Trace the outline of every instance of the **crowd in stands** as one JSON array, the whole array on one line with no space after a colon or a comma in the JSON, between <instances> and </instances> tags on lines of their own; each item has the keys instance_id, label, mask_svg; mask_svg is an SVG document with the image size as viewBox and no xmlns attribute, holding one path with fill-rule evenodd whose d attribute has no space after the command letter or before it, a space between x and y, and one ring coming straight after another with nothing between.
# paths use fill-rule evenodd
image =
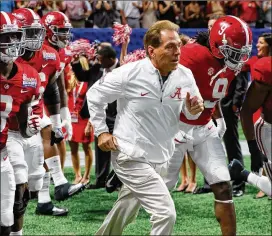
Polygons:
<instances>
[{"instance_id":1,"label":"crowd in stands","mask_svg":"<svg viewBox=\"0 0 272 236\"><path fill-rule=\"evenodd\" d=\"M232 15L240 17L252 27L261 28L266 27L271 28L272 24L272 1L181 1L175 1L171 0L165 1L150 0L136 1L111 1L89 0L74 1L52 0L35 0L21 1L17 0L15 1L1 1L0 4L1 11L11 12L15 8L27 7L33 9L41 16L50 11L59 10L66 14L71 21L74 28L105 28L112 27L113 22L119 22L123 24L127 24L132 28L149 28L152 24L158 20L169 20L177 24L182 28L201 28L207 27L207 23L209 19L225 15Z\"/></svg>"}]
</instances>

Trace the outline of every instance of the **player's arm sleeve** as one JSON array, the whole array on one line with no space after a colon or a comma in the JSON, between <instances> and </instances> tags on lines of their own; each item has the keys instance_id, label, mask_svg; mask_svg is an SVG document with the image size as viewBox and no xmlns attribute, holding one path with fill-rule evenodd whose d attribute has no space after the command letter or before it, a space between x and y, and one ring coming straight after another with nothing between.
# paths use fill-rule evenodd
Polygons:
<instances>
[{"instance_id":1,"label":"player's arm sleeve","mask_svg":"<svg viewBox=\"0 0 272 236\"><path fill-rule=\"evenodd\" d=\"M45 90L44 95L44 103L47 108L48 111L50 115L60 114L60 98L59 89L56 81L51 84L48 84Z\"/></svg>"},{"instance_id":2,"label":"player's arm sleeve","mask_svg":"<svg viewBox=\"0 0 272 236\"><path fill-rule=\"evenodd\" d=\"M245 95L248 87L248 79L247 72L240 72L236 77L235 79L237 80L236 82L236 86L234 92L233 99L233 105L237 106L240 109L244 100Z\"/></svg>"},{"instance_id":3,"label":"player's arm sleeve","mask_svg":"<svg viewBox=\"0 0 272 236\"><path fill-rule=\"evenodd\" d=\"M118 99L125 96L126 81L122 73L119 68L109 73L103 78L98 81L88 90L87 95L87 100L90 117L89 121L93 125L95 133L97 137L102 133L109 132L108 128L106 124L106 113L105 111L108 104L113 102Z\"/></svg>"},{"instance_id":4,"label":"player's arm sleeve","mask_svg":"<svg viewBox=\"0 0 272 236\"><path fill-rule=\"evenodd\" d=\"M64 69L57 79L57 84L59 89L60 101L60 105L61 109L62 107L66 107L68 106L67 95L66 89L65 86Z\"/></svg>"},{"instance_id":5,"label":"player's arm sleeve","mask_svg":"<svg viewBox=\"0 0 272 236\"><path fill-rule=\"evenodd\" d=\"M191 85L189 90L191 98L192 97L197 96L199 99L203 101L203 99L196 84L194 77L191 71L189 71L187 76L191 81ZM184 98L182 109L182 111L187 119L190 120L194 120L198 119L201 114L202 113L195 114L197 115L192 115L188 110L186 106L186 102Z\"/></svg>"}]
</instances>

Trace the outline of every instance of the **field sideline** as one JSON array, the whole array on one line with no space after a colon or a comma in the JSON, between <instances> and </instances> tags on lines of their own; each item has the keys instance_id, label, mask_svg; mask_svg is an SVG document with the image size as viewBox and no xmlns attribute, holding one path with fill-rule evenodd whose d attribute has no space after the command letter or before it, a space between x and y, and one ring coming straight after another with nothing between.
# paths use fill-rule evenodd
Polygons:
<instances>
[{"instance_id":1,"label":"field sideline","mask_svg":"<svg viewBox=\"0 0 272 236\"><path fill-rule=\"evenodd\" d=\"M93 235L102 223L106 215L110 210L117 197L117 193L108 194L103 190L87 190L82 193L66 201L56 204L69 208L70 212L67 217L62 217L38 216L34 214L37 201L31 201L28 207L25 219L24 235ZM220 235L220 231L219 226L215 219L213 211L213 198L212 194L194 195L173 192L172 196L175 202L177 214L177 219L174 231L174 235ZM246 195L240 198L235 198L237 217L237 235L271 235L272 230L271 223L271 207L272 201L269 201L267 197L257 200L253 199L258 190L250 186L246 187ZM137 220L126 228L124 234L129 235L148 235L150 230L149 215L141 210ZM73 172L71 168L66 168L65 172L69 180L73 180ZM198 172L197 177L199 185L202 185L202 175ZM245 158L247 168L249 165L249 157ZM92 171L92 180L94 180L94 174Z\"/></svg>"}]
</instances>

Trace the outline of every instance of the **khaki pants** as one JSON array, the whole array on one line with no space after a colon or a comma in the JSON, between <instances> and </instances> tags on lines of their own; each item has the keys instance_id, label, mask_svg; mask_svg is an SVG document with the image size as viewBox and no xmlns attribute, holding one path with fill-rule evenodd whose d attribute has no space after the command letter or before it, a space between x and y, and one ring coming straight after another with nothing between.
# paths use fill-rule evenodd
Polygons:
<instances>
[{"instance_id":1,"label":"khaki pants","mask_svg":"<svg viewBox=\"0 0 272 236\"><path fill-rule=\"evenodd\" d=\"M135 219L141 206L151 215L150 220L152 224L151 235L171 235L176 218L176 213L174 203L166 186L161 176L165 174L169 163L155 164L150 163L143 158L134 159L131 157L119 152L112 152L112 162L114 170L124 185L120 191L118 199L110 212L97 232L96 235L121 235L126 225L127 225Z\"/></svg>"}]
</instances>

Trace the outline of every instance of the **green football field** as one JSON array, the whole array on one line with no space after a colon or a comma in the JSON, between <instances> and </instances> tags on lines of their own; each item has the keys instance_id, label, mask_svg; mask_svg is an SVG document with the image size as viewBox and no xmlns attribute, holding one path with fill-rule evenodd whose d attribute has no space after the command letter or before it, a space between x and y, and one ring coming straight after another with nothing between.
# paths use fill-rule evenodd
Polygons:
<instances>
[{"instance_id":1,"label":"green football field","mask_svg":"<svg viewBox=\"0 0 272 236\"><path fill-rule=\"evenodd\" d=\"M102 223L106 215L110 210L117 197L117 193L109 194L102 190L85 190L85 191L69 200L56 204L67 207L70 211L69 215L65 217L38 216L34 214L37 201L32 200L28 207L25 219L24 235L93 235ZM213 194L195 195L174 192L172 194L176 207L177 219L174 231L174 235L220 235L219 225L215 219L213 209ZM271 235L271 207L272 201L266 197L262 199L256 200L252 197L259 191L251 186L247 186L246 191L246 195L240 198L234 198L235 202L237 217L237 227L238 235ZM141 210L139 215L136 221L128 226L123 234L127 235L148 235L151 227L148 214ZM71 168L66 168L65 173L69 180L73 180L73 172ZM202 184L202 175L198 172L197 177L199 186ZM246 158L246 166L249 167L249 157ZM94 180L94 176L92 172L92 180Z\"/></svg>"}]
</instances>

